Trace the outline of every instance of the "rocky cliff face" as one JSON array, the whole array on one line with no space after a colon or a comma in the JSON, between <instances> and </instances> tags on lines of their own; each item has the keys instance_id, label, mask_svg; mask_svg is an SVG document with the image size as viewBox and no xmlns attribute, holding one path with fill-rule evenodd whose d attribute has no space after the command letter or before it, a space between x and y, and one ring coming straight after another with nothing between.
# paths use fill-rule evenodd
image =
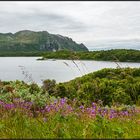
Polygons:
<instances>
[{"instance_id":1,"label":"rocky cliff face","mask_svg":"<svg viewBox=\"0 0 140 140\"><path fill-rule=\"evenodd\" d=\"M10 33L4 33L6 34L0 33L0 51L53 51L64 50L81 51L88 51L88 50L84 44L78 44L70 38L59 35L51 34L46 31L43 31L37 32L26 30L22 30L24 31L20 31L14 34Z\"/></svg>"}]
</instances>

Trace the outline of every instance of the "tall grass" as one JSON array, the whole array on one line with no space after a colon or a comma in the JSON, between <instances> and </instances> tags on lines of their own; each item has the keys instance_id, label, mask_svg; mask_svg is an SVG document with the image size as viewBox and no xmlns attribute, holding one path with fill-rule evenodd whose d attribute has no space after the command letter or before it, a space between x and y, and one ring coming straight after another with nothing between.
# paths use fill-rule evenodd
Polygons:
<instances>
[{"instance_id":1,"label":"tall grass","mask_svg":"<svg viewBox=\"0 0 140 140\"><path fill-rule=\"evenodd\" d=\"M139 138L140 136L140 122L139 124L140 115L138 111L135 115L130 114L128 115L121 115L117 117L112 118L112 117L107 118L96 111L96 116L92 115L90 115L86 112L87 108L83 109L83 107L77 108L73 108L74 111L67 113L64 111L67 104L62 98L60 104L56 104L59 105L61 104L60 110L56 111L55 110L56 106L51 110L47 112L47 110L43 115L42 113L38 111L38 115L36 116L31 115L32 110L25 109L25 110L18 107L11 109L1 108L0 125L0 138ZM97 106L93 105L92 109L96 107L96 109L101 109L100 107L96 105ZM63 102L63 106L62 108L62 104Z\"/></svg>"}]
</instances>

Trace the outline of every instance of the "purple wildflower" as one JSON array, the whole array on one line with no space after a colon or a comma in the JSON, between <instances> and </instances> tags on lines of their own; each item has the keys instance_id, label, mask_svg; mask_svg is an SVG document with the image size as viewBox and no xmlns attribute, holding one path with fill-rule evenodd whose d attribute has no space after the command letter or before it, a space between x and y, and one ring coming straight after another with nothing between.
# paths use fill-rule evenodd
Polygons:
<instances>
[{"instance_id":1,"label":"purple wildflower","mask_svg":"<svg viewBox=\"0 0 140 140\"><path fill-rule=\"evenodd\" d=\"M72 111L72 107L69 105L66 107L71 111Z\"/></svg>"},{"instance_id":2,"label":"purple wildflower","mask_svg":"<svg viewBox=\"0 0 140 140\"><path fill-rule=\"evenodd\" d=\"M44 120L42 121L47 122L47 118L46 117L42 119Z\"/></svg>"},{"instance_id":3,"label":"purple wildflower","mask_svg":"<svg viewBox=\"0 0 140 140\"><path fill-rule=\"evenodd\" d=\"M57 104L58 101L56 100L55 99L54 104Z\"/></svg>"},{"instance_id":4,"label":"purple wildflower","mask_svg":"<svg viewBox=\"0 0 140 140\"><path fill-rule=\"evenodd\" d=\"M73 101L74 103L76 100L76 98L74 98Z\"/></svg>"},{"instance_id":5,"label":"purple wildflower","mask_svg":"<svg viewBox=\"0 0 140 140\"><path fill-rule=\"evenodd\" d=\"M59 108L55 108L55 111L58 112Z\"/></svg>"},{"instance_id":6,"label":"purple wildflower","mask_svg":"<svg viewBox=\"0 0 140 140\"><path fill-rule=\"evenodd\" d=\"M53 103L52 105L51 103L50 108L54 108L55 107Z\"/></svg>"},{"instance_id":7,"label":"purple wildflower","mask_svg":"<svg viewBox=\"0 0 140 140\"><path fill-rule=\"evenodd\" d=\"M101 108L99 108L98 111L98 113L101 113Z\"/></svg>"},{"instance_id":8,"label":"purple wildflower","mask_svg":"<svg viewBox=\"0 0 140 140\"><path fill-rule=\"evenodd\" d=\"M93 108L91 112L93 115L95 112L95 110Z\"/></svg>"},{"instance_id":9,"label":"purple wildflower","mask_svg":"<svg viewBox=\"0 0 140 140\"><path fill-rule=\"evenodd\" d=\"M46 106L44 110L48 112L50 112L51 109L50 106Z\"/></svg>"},{"instance_id":10,"label":"purple wildflower","mask_svg":"<svg viewBox=\"0 0 140 140\"><path fill-rule=\"evenodd\" d=\"M4 102L2 101L0 101L0 105L4 105Z\"/></svg>"},{"instance_id":11,"label":"purple wildflower","mask_svg":"<svg viewBox=\"0 0 140 140\"><path fill-rule=\"evenodd\" d=\"M87 111L90 111L90 108L86 108Z\"/></svg>"},{"instance_id":12,"label":"purple wildflower","mask_svg":"<svg viewBox=\"0 0 140 140\"><path fill-rule=\"evenodd\" d=\"M128 115L128 111L125 111L124 113L127 117Z\"/></svg>"},{"instance_id":13,"label":"purple wildflower","mask_svg":"<svg viewBox=\"0 0 140 140\"><path fill-rule=\"evenodd\" d=\"M114 118L114 117L111 113L109 117L110 119Z\"/></svg>"},{"instance_id":14,"label":"purple wildflower","mask_svg":"<svg viewBox=\"0 0 140 140\"><path fill-rule=\"evenodd\" d=\"M93 101L92 106L95 110L96 109L96 105Z\"/></svg>"},{"instance_id":15,"label":"purple wildflower","mask_svg":"<svg viewBox=\"0 0 140 140\"><path fill-rule=\"evenodd\" d=\"M84 109L84 106L82 105L78 108L83 109Z\"/></svg>"},{"instance_id":16,"label":"purple wildflower","mask_svg":"<svg viewBox=\"0 0 140 140\"><path fill-rule=\"evenodd\" d=\"M64 99L63 97L60 101L61 104L63 105L66 101L65 97Z\"/></svg>"},{"instance_id":17,"label":"purple wildflower","mask_svg":"<svg viewBox=\"0 0 140 140\"><path fill-rule=\"evenodd\" d=\"M45 109L44 111L43 109L39 112L44 113L45 113Z\"/></svg>"},{"instance_id":18,"label":"purple wildflower","mask_svg":"<svg viewBox=\"0 0 140 140\"><path fill-rule=\"evenodd\" d=\"M5 108L7 109L11 109L15 107L14 104L5 104Z\"/></svg>"},{"instance_id":19,"label":"purple wildflower","mask_svg":"<svg viewBox=\"0 0 140 140\"><path fill-rule=\"evenodd\" d=\"M49 107L48 106L47 111L50 112L51 108Z\"/></svg>"},{"instance_id":20,"label":"purple wildflower","mask_svg":"<svg viewBox=\"0 0 140 140\"><path fill-rule=\"evenodd\" d=\"M115 113L116 111L112 109L110 111L111 113Z\"/></svg>"}]
</instances>

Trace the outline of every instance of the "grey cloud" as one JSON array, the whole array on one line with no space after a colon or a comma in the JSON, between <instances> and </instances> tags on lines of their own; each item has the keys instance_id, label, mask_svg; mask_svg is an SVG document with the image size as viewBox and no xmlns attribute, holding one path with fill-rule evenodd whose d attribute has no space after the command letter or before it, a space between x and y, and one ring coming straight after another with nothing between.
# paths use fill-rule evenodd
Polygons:
<instances>
[{"instance_id":1,"label":"grey cloud","mask_svg":"<svg viewBox=\"0 0 140 140\"><path fill-rule=\"evenodd\" d=\"M80 42L86 42L86 44L94 42L97 38L97 40L116 38L140 38L140 2L82 2L41 2L0 2L0 32L14 32L26 29L38 31L41 30L46 30L51 33L60 34L66 36L70 36L74 40Z\"/></svg>"},{"instance_id":2,"label":"grey cloud","mask_svg":"<svg viewBox=\"0 0 140 140\"><path fill-rule=\"evenodd\" d=\"M70 17L63 15L56 14L50 13L42 13L36 12L38 13L28 14L21 14L13 16L12 15L13 21L13 22L17 21L17 22L22 24L26 24L25 26L29 24L30 26L33 25L31 26L41 27L39 26L46 28L46 29L48 28L53 29L57 31L58 28L62 30L65 30L71 32L80 32L84 31L88 29L88 27L81 22L71 17Z\"/></svg>"}]
</instances>

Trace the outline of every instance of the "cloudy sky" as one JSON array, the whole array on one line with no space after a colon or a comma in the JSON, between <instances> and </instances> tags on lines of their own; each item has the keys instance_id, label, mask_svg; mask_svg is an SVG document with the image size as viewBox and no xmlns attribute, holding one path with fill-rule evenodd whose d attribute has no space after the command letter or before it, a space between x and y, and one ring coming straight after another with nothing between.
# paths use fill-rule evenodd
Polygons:
<instances>
[{"instance_id":1,"label":"cloudy sky","mask_svg":"<svg viewBox=\"0 0 140 140\"><path fill-rule=\"evenodd\" d=\"M95 1L91 2L90 1L86 2L87 1L75 2L62 1L56 2L41 2L37 1L31 2L4 2L0 1L0 32L5 33L10 32L14 33L20 30L24 30L26 29L30 30L39 31L45 30L51 33L64 35L70 37L74 40L79 43L83 42L86 46L90 46L96 41L118 39L140 39L140 2L138 1L132 2L134 1L128 2L117 2L111 1L99 2Z\"/></svg>"}]
</instances>

